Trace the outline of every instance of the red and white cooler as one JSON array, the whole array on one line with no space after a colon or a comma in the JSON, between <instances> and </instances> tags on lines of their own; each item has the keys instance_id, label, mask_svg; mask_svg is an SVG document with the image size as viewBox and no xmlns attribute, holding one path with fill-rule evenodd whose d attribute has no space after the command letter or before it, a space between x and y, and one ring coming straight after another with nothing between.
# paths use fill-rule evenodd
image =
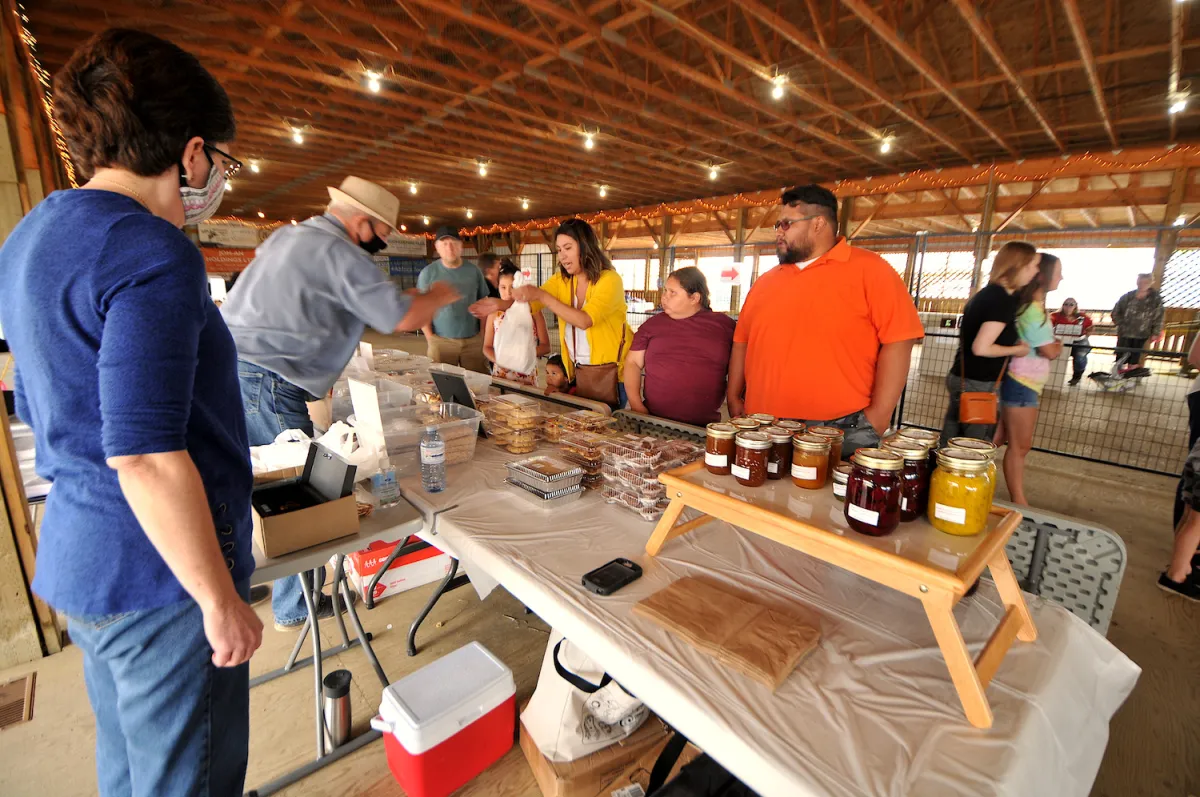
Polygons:
<instances>
[{"instance_id":1,"label":"red and white cooler","mask_svg":"<svg viewBox=\"0 0 1200 797\"><path fill-rule=\"evenodd\" d=\"M389 769L409 797L446 797L499 760L513 745L516 725L515 686L511 670L479 643L472 642L388 686L384 691L379 715L371 720L372 727L383 732Z\"/></svg>"}]
</instances>

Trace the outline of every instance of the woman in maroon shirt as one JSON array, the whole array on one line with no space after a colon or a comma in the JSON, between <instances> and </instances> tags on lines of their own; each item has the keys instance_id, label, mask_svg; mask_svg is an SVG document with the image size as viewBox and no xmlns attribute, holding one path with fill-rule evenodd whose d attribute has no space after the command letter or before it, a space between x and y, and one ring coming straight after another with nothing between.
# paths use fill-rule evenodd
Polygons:
<instances>
[{"instance_id":1,"label":"woman in maroon shirt","mask_svg":"<svg viewBox=\"0 0 1200 797\"><path fill-rule=\"evenodd\" d=\"M726 377L735 326L733 319L711 310L706 278L698 268L688 267L673 272L666 281L661 298L663 312L646 321L637 331L625 363L623 377L631 411L700 426L720 419L720 409L725 397Z\"/></svg>"}]
</instances>

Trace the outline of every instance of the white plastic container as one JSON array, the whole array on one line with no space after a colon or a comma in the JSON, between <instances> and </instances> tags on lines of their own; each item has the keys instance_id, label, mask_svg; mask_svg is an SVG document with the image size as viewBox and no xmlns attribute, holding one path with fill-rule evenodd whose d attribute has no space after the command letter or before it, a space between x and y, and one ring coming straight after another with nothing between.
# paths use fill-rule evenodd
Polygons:
<instances>
[{"instance_id":1,"label":"white plastic container","mask_svg":"<svg viewBox=\"0 0 1200 797\"><path fill-rule=\"evenodd\" d=\"M445 797L491 766L512 747L516 722L514 681L510 669L479 643L474 641L388 686L384 691L379 716L371 720L372 727L383 732L388 765L397 781L410 797Z\"/></svg>"}]
</instances>

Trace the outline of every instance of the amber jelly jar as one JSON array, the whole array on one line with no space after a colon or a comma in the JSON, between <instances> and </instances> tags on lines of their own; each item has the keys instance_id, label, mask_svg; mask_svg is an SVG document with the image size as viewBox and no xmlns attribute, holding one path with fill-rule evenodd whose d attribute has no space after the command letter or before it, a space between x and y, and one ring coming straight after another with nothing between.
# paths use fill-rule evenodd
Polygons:
<instances>
[{"instance_id":1,"label":"amber jelly jar","mask_svg":"<svg viewBox=\"0 0 1200 797\"><path fill-rule=\"evenodd\" d=\"M833 467L842 460L842 455L844 436L844 431L838 427L828 426L817 426L808 428L807 433L829 438L831 449L829 463L826 476L826 480L831 478Z\"/></svg>"},{"instance_id":2,"label":"amber jelly jar","mask_svg":"<svg viewBox=\"0 0 1200 797\"><path fill-rule=\"evenodd\" d=\"M988 458L989 464L987 469L993 493L989 496L989 505L994 501L994 493L997 482L997 467L995 461L999 449L990 441L964 437L950 438L948 447L978 451L982 453ZM934 465L938 464L935 458Z\"/></svg>"},{"instance_id":3,"label":"amber jelly jar","mask_svg":"<svg viewBox=\"0 0 1200 797\"><path fill-rule=\"evenodd\" d=\"M830 439L816 434L802 434L794 436L792 441L793 449L790 474L795 485L805 489L820 489L826 483L829 470L829 459L831 454Z\"/></svg>"},{"instance_id":4,"label":"amber jelly jar","mask_svg":"<svg viewBox=\"0 0 1200 797\"><path fill-rule=\"evenodd\" d=\"M894 531L900 523L900 501L902 489L902 472L904 461L899 454L879 448L861 448L852 457L853 468L848 480L845 507L846 520L852 529L871 536L884 536Z\"/></svg>"},{"instance_id":5,"label":"amber jelly jar","mask_svg":"<svg viewBox=\"0 0 1200 797\"><path fill-rule=\"evenodd\" d=\"M991 506L991 499L994 489L988 470L989 460L981 451L947 447L938 452L938 465L931 478L928 511L929 522L939 531L960 536L970 536L980 533L986 528Z\"/></svg>"},{"instance_id":6,"label":"amber jelly jar","mask_svg":"<svg viewBox=\"0 0 1200 797\"><path fill-rule=\"evenodd\" d=\"M705 459L705 466L708 471L716 475L729 475L735 449L734 440L737 430L733 425L724 423L711 423L706 426Z\"/></svg>"}]
</instances>

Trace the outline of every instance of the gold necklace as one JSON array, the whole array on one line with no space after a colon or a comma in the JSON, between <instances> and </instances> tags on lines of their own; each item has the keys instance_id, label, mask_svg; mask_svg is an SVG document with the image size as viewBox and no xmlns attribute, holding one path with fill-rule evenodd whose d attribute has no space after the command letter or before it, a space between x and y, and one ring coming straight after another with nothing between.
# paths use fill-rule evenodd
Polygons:
<instances>
[{"instance_id":1,"label":"gold necklace","mask_svg":"<svg viewBox=\"0 0 1200 797\"><path fill-rule=\"evenodd\" d=\"M138 202L148 209L149 205L139 193L130 187L122 183L106 178L93 178L92 182L102 182L122 189Z\"/></svg>"}]
</instances>

